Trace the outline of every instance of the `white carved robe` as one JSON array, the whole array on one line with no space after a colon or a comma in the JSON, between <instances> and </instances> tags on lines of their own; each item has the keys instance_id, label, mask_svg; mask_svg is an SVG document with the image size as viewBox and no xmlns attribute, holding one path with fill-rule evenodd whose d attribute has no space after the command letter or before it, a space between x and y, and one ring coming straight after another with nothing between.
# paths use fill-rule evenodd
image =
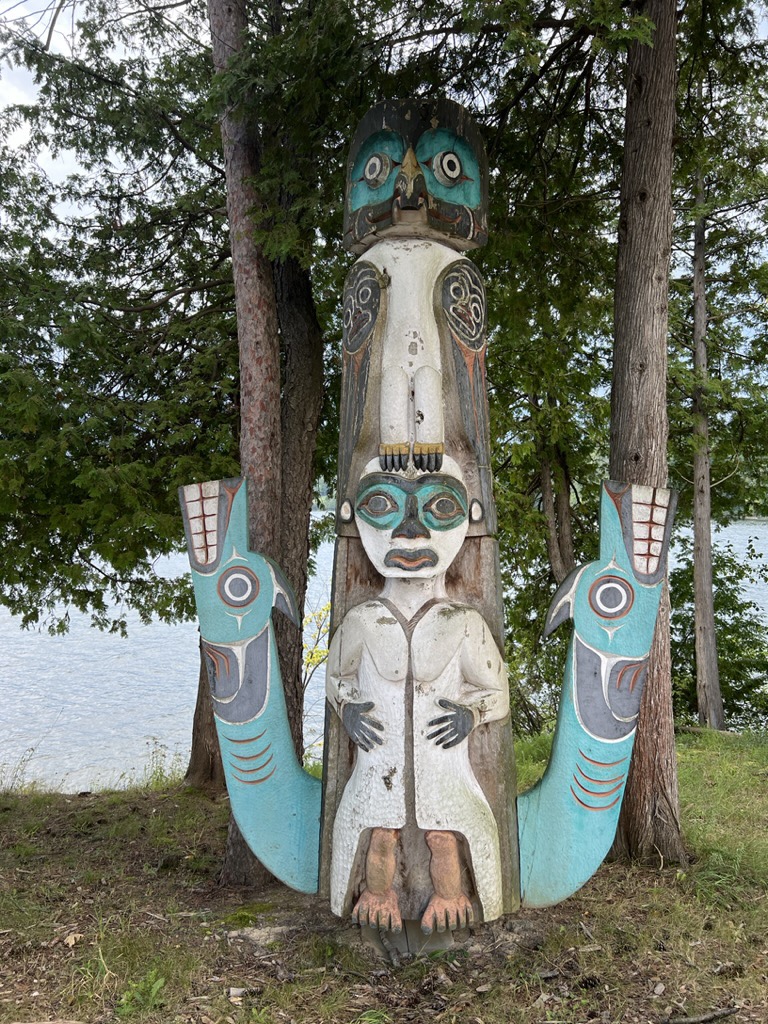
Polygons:
<instances>
[{"instance_id":1,"label":"white carved robe","mask_svg":"<svg viewBox=\"0 0 768 1024\"><path fill-rule=\"evenodd\" d=\"M430 721L449 713L437 703L443 697L472 710L476 725L505 718L509 710L507 673L500 652L482 616L472 608L443 601L429 602L408 623L388 601L370 600L350 610L332 639L326 673L327 698L340 716L346 703L374 703L369 715L383 725L382 743L367 751L357 748L355 765L338 807L334 826L331 871L331 907L336 914L343 914L360 838L364 831L376 827L399 829L413 814L419 829L459 832L468 842L475 885L486 920L502 914L501 864L496 820L469 763L468 738L448 750L427 739Z\"/></svg>"}]
</instances>

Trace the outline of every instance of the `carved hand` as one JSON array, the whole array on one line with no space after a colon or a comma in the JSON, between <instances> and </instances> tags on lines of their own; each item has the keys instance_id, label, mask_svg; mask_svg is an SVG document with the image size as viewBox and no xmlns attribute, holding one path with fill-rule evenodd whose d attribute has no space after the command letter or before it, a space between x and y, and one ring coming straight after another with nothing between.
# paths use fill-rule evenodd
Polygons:
<instances>
[{"instance_id":1,"label":"carved hand","mask_svg":"<svg viewBox=\"0 0 768 1024\"><path fill-rule=\"evenodd\" d=\"M382 744L383 740L374 730L383 731L383 725L368 714L374 707L373 701L363 703L348 703L343 707L341 715L344 726L348 734L355 744L365 751L370 751L375 744Z\"/></svg>"},{"instance_id":2,"label":"carved hand","mask_svg":"<svg viewBox=\"0 0 768 1024\"><path fill-rule=\"evenodd\" d=\"M450 712L448 714L434 718L428 723L429 727L435 727L434 731L427 734L427 739L434 739L437 745L447 749L457 745L465 739L474 727L474 716L470 709L446 699L440 699L437 704Z\"/></svg>"}]
</instances>

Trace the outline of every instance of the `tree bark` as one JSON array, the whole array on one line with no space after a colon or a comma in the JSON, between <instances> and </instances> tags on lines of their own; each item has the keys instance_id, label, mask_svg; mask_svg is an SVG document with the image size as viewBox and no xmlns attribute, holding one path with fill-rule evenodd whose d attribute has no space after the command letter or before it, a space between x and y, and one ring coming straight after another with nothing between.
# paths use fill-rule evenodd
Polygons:
<instances>
[{"instance_id":1,"label":"tree bark","mask_svg":"<svg viewBox=\"0 0 768 1024\"><path fill-rule=\"evenodd\" d=\"M676 87L675 39L676 15L674 0L649 0L638 7L655 25L651 47L635 42L629 48L625 139L620 201L615 306L610 472L611 479L660 487L667 485L667 430L666 385L669 267L672 231L671 200ZM686 857L679 826L679 806L672 712L668 612L661 611L659 617L639 719L634 755L614 850L638 858L660 855L665 861L684 861Z\"/></svg>"},{"instance_id":2,"label":"tree bark","mask_svg":"<svg viewBox=\"0 0 768 1024\"><path fill-rule=\"evenodd\" d=\"M697 703L700 724L719 730L725 729L724 713L719 674L714 606L711 525L711 476L706 388L708 375L706 287L705 261L706 257L706 219L701 215L696 218L694 229L693 281L693 327L695 388L693 398L693 429L694 451L693 456L694 612ZM701 210L705 199L703 181L700 176L697 186L696 204Z\"/></svg>"},{"instance_id":3,"label":"tree bark","mask_svg":"<svg viewBox=\"0 0 768 1024\"><path fill-rule=\"evenodd\" d=\"M555 581L559 585L576 566L572 537L568 473L563 464L562 456L558 455L557 487L553 487L551 462L547 457L542 458L541 475L542 507L547 525L547 547L549 559Z\"/></svg>"},{"instance_id":4,"label":"tree bark","mask_svg":"<svg viewBox=\"0 0 768 1024\"><path fill-rule=\"evenodd\" d=\"M200 649L200 668L197 698L193 722L191 753L184 780L186 784L216 794L222 794L227 790L216 729L206 664Z\"/></svg>"},{"instance_id":5,"label":"tree bark","mask_svg":"<svg viewBox=\"0 0 768 1024\"><path fill-rule=\"evenodd\" d=\"M240 359L240 447L241 471L248 479L250 547L280 562L281 474L280 393L280 353L277 308L271 266L254 239L254 218L263 207L254 184L261 164L260 140L253 119L244 117L234 106L227 106L219 116L227 187L227 204ZM219 75L227 71L242 53L246 40L248 24L244 0L208 0L214 69ZM229 885L263 886L270 876L248 849L235 823L231 820L220 882Z\"/></svg>"},{"instance_id":6,"label":"tree bark","mask_svg":"<svg viewBox=\"0 0 768 1024\"><path fill-rule=\"evenodd\" d=\"M294 589L299 609L303 609L306 595L309 552L309 521L313 501L314 453L323 400L323 339L313 299L309 274L293 257L274 264L273 272L282 343L284 376L281 419L282 451L281 566ZM292 734L298 757L303 757L303 631L284 616L276 616L274 620Z\"/></svg>"},{"instance_id":7,"label":"tree bark","mask_svg":"<svg viewBox=\"0 0 768 1024\"><path fill-rule=\"evenodd\" d=\"M669 863L687 863L687 856L682 840L679 816L679 796L671 693L667 683L671 674L669 635L669 595L665 584L655 635L650 654L651 676L645 686L641 703L637 737L612 855L632 858L644 861L659 860Z\"/></svg>"}]
</instances>

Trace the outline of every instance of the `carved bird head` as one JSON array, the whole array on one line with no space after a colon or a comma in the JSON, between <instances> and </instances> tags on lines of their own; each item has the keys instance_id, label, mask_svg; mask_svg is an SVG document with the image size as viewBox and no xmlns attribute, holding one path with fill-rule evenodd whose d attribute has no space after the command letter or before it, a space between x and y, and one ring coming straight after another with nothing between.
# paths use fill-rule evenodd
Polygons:
<instances>
[{"instance_id":1,"label":"carved bird head","mask_svg":"<svg viewBox=\"0 0 768 1024\"><path fill-rule=\"evenodd\" d=\"M603 484L600 513L600 547L598 559L574 570L559 587L550 606L544 633L548 635L562 622L572 617L575 630L580 639L595 649L611 652L616 637L620 635L621 652L625 657L647 655L654 631L659 598L658 588L666 573L666 561L676 501L674 492L660 488L607 482Z\"/></svg>"},{"instance_id":2,"label":"carved bird head","mask_svg":"<svg viewBox=\"0 0 768 1024\"><path fill-rule=\"evenodd\" d=\"M382 236L436 238L460 251L481 246L487 241L488 171L484 147L479 131L463 106L443 98L435 100L382 101L366 114L353 137L348 161L344 229L344 246L356 253L362 253Z\"/></svg>"},{"instance_id":3,"label":"carved bird head","mask_svg":"<svg viewBox=\"0 0 768 1024\"><path fill-rule=\"evenodd\" d=\"M214 643L234 642L259 633L268 622L273 607L279 608L298 625L299 619L293 592L282 571L271 559L248 549L247 484L243 478L187 485L179 491L201 629L204 638Z\"/></svg>"}]
</instances>

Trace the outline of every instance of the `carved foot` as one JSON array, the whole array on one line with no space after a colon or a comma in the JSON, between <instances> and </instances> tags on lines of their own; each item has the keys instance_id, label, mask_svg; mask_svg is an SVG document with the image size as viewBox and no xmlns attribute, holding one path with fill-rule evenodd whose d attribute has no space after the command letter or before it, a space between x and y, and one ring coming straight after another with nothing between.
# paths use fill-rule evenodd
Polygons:
<instances>
[{"instance_id":1,"label":"carved foot","mask_svg":"<svg viewBox=\"0 0 768 1024\"><path fill-rule=\"evenodd\" d=\"M382 471L403 471L407 469L409 463L410 453L410 446L407 444L380 444L379 449L379 463Z\"/></svg>"},{"instance_id":2,"label":"carved foot","mask_svg":"<svg viewBox=\"0 0 768 1024\"><path fill-rule=\"evenodd\" d=\"M441 933L448 929L452 931L457 929L471 926L474 922L474 915L470 900L462 893L456 898L444 898L434 893L421 920L421 930L426 934L431 934L435 930Z\"/></svg>"},{"instance_id":3,"label":"carved foot","mask_svg":"<svg viewBox=\"0 0 768 1024\"><path fill-rule=\"evenodd\" d=\"M367 890L363 891L352 912L352 919L361 926L366 925L399 933L402 929L402 922L397 897L393 888L391 888L382 893L374 893Z\"/></svg>"},{"instance_id":4,"label":"carved foot","mask_svg":"<svg viewBox=\"0 0 768 1024\"><path fill-rule=\"evenodd\" d=\"M419 470L423 472L436 472L440 470L442 466L444 451L444 445L441 443L416 443L414 445L413 458L414 466Z\"/></svg>"}]
</instances>

